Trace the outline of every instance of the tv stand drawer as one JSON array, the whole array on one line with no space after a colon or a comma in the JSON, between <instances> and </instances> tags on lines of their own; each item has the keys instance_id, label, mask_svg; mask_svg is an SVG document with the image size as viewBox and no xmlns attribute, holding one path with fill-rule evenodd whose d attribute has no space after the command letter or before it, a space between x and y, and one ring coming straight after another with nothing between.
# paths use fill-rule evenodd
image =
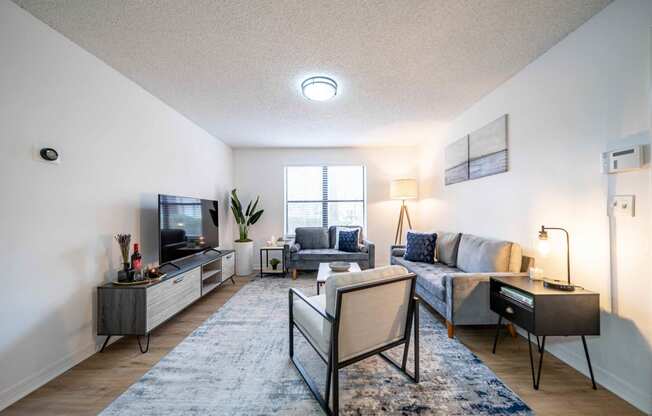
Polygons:
<instances>
[{"instance_id":1,"label":"tv stand drawer","mask_svg":"<svg viewBox=\"0 0 652 416\"><path fill-rule=\"evenodd\" d=\"M222 257L222 279L223 281L229 278L235 274L235 254L236 253L232 252Z\"/></svg>"},{"instance_id":2,"label":"tv stand drawer","mask_svg":"<svg viewBox=\"0 0 652 416\"><path fill-rule=\"evenodd\" d=\"M146 331L149 332L157 326L180 311L200 297L201 293L201 275L200 268L196 268L169 279L159 284L147 289L146 302Z\"/></svg>"}]
</instances>

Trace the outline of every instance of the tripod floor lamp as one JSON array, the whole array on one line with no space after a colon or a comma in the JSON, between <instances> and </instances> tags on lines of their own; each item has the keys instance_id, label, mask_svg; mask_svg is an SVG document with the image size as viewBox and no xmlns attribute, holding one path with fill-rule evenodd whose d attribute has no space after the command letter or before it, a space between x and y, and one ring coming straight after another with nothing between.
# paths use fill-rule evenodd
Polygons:
<instances>
[{"instance_id":1,"label":"tripod floor lamp","mask_svg":"<svg viewBox=\"0 0 652 416\"><path fill-rule=\"evenodd\" d=\"M395 244L400 245L402 240L403 230L403 222L406 217L409 229L412 228L411 222L405 201L409 199L417 199L417 183L416 179L398 179L396 180L392 180L390 184L390 198L402 201L395 238Z\"/></svg>"}]
</instances>

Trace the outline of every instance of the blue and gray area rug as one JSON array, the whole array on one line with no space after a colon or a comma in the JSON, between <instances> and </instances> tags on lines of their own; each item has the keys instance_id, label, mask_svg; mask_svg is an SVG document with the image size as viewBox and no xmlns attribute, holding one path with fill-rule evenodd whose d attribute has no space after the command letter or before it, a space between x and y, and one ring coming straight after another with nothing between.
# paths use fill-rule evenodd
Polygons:
<instances>
[{"instance_id":1,"label":"blue and gray area rug","mask_svg":"<svg viewBox=\"0 0 652 416\"><path fill-rule=\"evenodd\" d=\"M122 415L155 416L189 415L323 415L322 411L288 357L288 288L299 287L309 296L315 293L314 279L266 279L255 281L245 286L212 316L102 412L104 416ZM468 349L457 341L448 339L445 327L422 308L421 319L421 383L414 384L380 358L373 357L353 365L340 372L340 409L342 414L369 415L395 414L400 415L532 415L530 408ZM316 380L325 380L325 366L300 336L295 336L297 356ZM398 359L402 347L393 352Z\"/></svg>"}]
</instances>

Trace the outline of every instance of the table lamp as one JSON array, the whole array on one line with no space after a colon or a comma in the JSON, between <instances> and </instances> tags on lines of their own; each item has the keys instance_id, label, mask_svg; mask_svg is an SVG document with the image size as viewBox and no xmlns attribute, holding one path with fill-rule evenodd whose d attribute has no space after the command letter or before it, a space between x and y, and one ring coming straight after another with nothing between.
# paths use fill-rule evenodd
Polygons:
<instances>
[{"instance_id":1,"label":"table lamp","mask_svg":"<svg viewBox=\"0 0 652 416\"><path fill-rule=\"evenodd\" d=\"M547 227L542 225L538 234L539 246L538 248L541 253L545 255L549 251L548 230L555 230L564 231L566 238L566 249L567 271L567 283L558 280L544 279L544 287L558 290L569 291L575 291L575 286L571 283L570 264L569 241L569 234L565 229L556 227Z\"/></svg>"},{"instance_id":2,"label":"table lamp","mask_svg":"<svg viewBox=\"0 0 652 416\"><path fill-rule=\"evenodd\" d=\"M408 226L410 230L412 227L411 222L405 201L409 199L417 199L417 183L416 179L397 179L390 182L390 198L402 201L395 238L395 244L400 245L402 240L403 226L404 218L407 218Z\"/></svg>"}]
</instances>

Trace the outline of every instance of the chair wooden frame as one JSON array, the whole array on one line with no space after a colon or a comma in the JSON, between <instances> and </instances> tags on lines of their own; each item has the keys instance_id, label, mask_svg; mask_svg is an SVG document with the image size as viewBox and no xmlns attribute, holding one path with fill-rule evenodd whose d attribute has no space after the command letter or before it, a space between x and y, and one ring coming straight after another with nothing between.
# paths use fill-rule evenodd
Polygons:
<instances>
[{"instance_id":1,"label":"chair wooden frame","mask_svg":"<svg viewBox=\"0 0 652 416\"><path fill-rule=\"evenodd\" d=\"M415 383L419 383L419 299L415 295L416 274L408 274L394 278L348 286L337 289L336 300L336 313L334 317L318 306L313 304L300 292L294 289L289 289L289 355L292 362L308 386L313 395L327 415L339 415L339 370L350 365L375 355L378 355ZM342 302L342 297L348 293L399 282L411 279L408 310L406 316L407 320L404 333L402 338L340 362L338 353L339 339L339 331ZM294 296L300 299L325 319L331 323L331 335L330 339L328 357L324 357L319 349L299 326L295 324L293 317L293 306ZM301 364L294 358L294 330L295 326L303 336L326 364L327 368L325 395L321 395L316 384ZM414 325L414 374L410 374L406 369L413 323ZM400 365L383 352L404 344L403 356ZM329 406L332 383L332 410Z\"/></svg>"}]
</instances>

